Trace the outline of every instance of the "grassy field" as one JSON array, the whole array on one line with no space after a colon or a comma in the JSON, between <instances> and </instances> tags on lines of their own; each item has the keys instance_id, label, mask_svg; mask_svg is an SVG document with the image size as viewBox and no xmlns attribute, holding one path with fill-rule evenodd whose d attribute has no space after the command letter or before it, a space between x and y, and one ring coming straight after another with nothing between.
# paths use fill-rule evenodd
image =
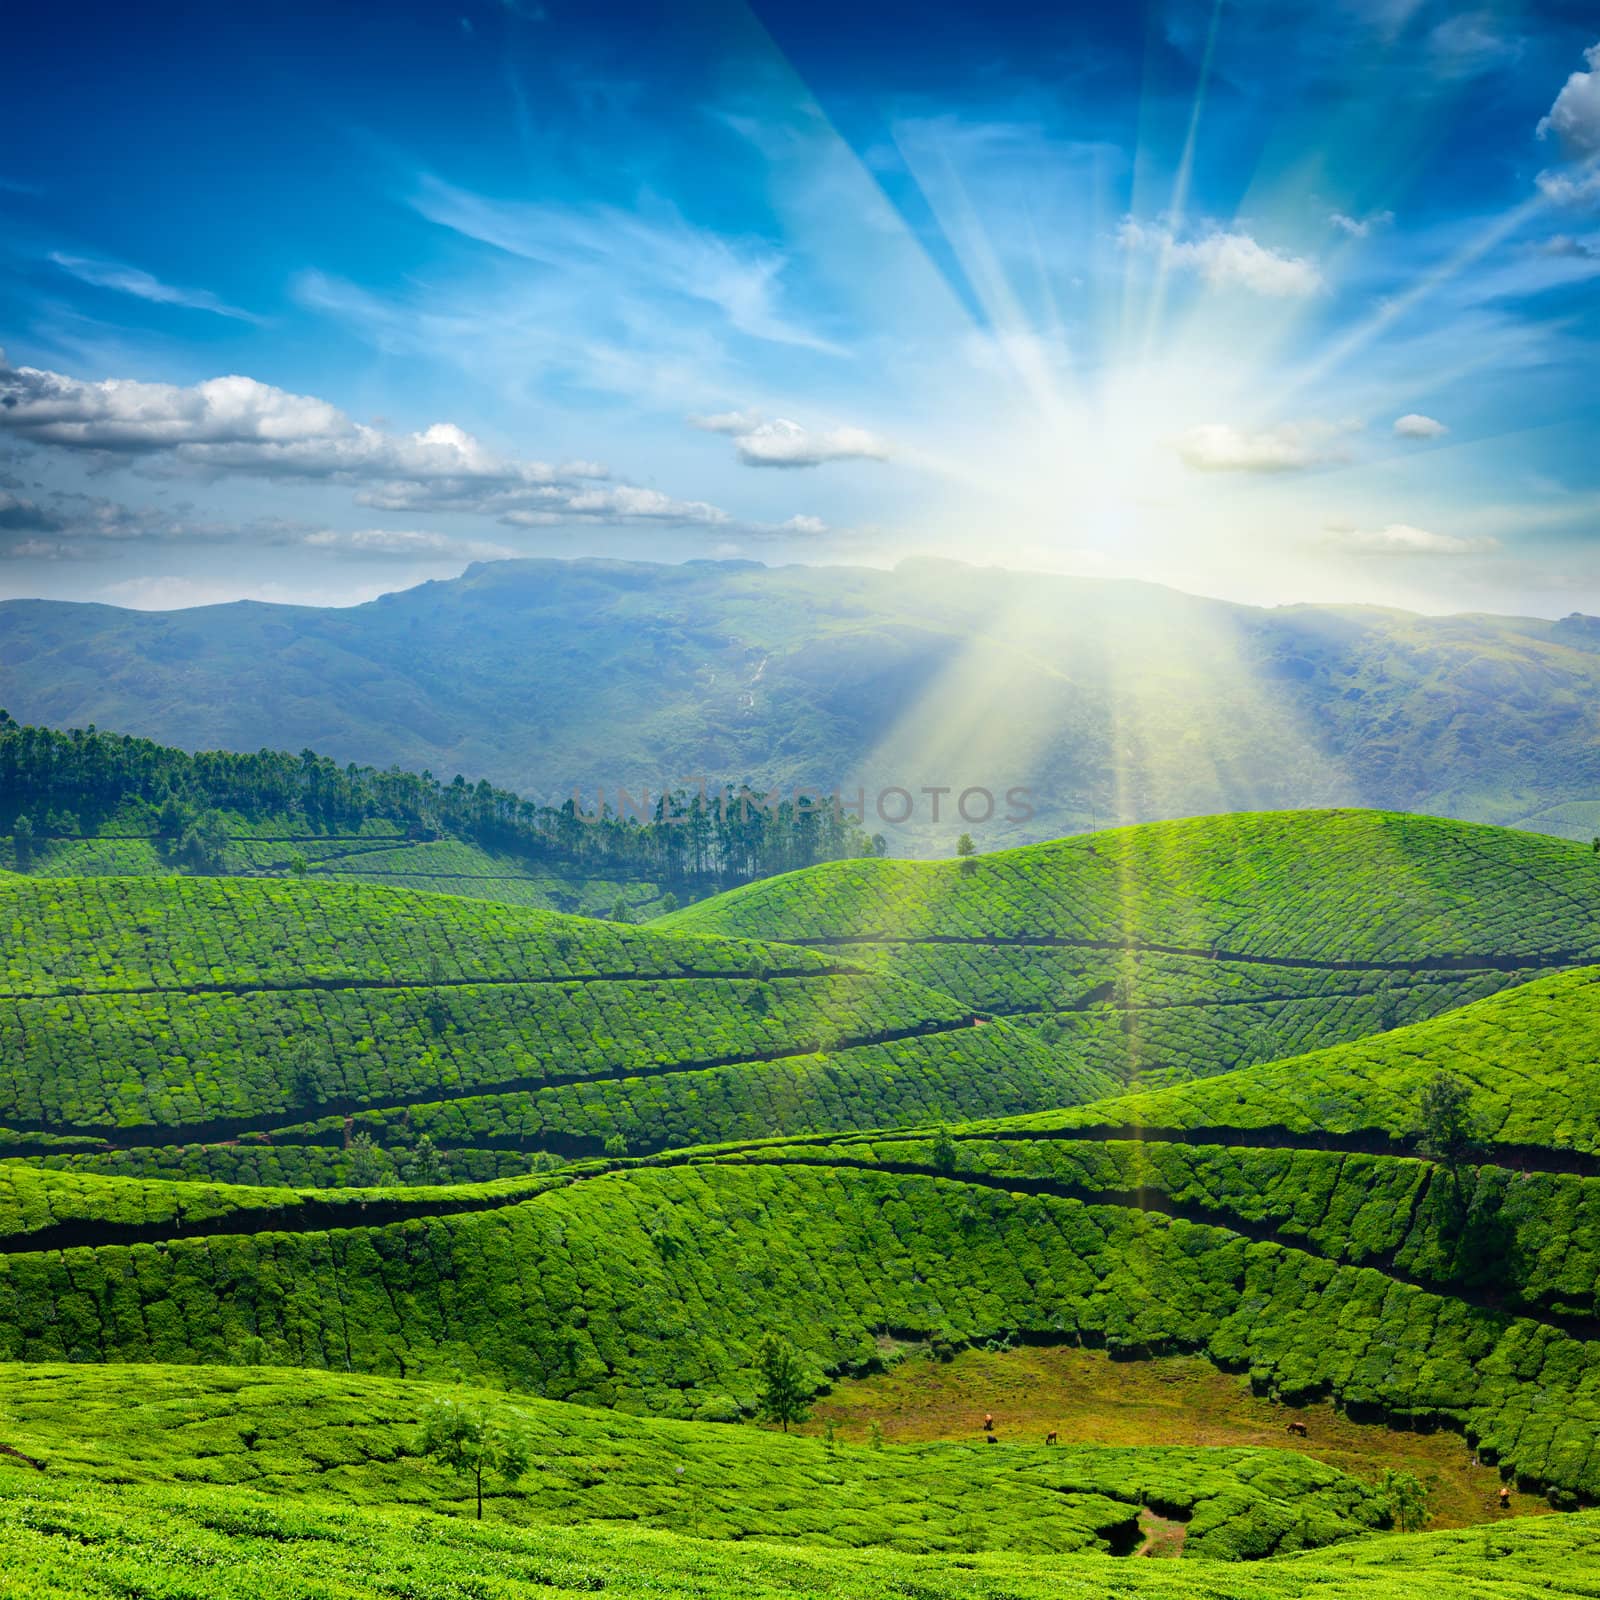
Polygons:
<instances>
[{"instance_id":1,"label":"grassy field","mask_svg":"<svg viewBox=\"0 0 1600 1600\"><path fill-rule=\"evenodd\" d=\"M837 1439L865 1443L875 1422L886 1440L901 1443L972 1440L982 1437L981 1423L992 1412L1001 1442L1040 1448L1047 1431L1057 1431L1061 1447L1077 1445L1284 1449L1306 1454L1360 1480L1376 1481L1386 1469L1409 1473L1431 1488L1429 1527L1448 1528L1508 1520L1498 1505L1499 1475L1473 1463L1473 1452L1458 1433L1447 1430L1412 1431L1356 1422L1325 1401L1291 1409L1253 1392L1247 1380L1225 1374L1203 1359L1179 1356L1115 1362L1102 1351L1059 1345L964 1350L942 1363L917 1350L876 1376L840 1379L817 1405L805 1432L816 1436L832 1423ZM1512 1517L1547 1513L1547 1499L1512 1488ZM1286 1432L1289 1418L1306 1424L1305 1438Z\"/></svg>"}]
</instances>

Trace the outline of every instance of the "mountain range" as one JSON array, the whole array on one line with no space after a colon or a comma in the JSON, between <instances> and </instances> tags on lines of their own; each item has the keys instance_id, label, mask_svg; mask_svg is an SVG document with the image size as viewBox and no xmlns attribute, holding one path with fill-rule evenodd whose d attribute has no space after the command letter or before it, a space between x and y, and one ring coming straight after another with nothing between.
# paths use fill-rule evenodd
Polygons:
<instances>
[{"instance_id":1,"label":"mountain range","mask_svg":"<svg viewBox=\"0 0 1600 1600\"><path fill-rule=\"evenodd\" d=\"M947 851L960 830L988 848L1124 822L1247 809L1358 805L1427 812L1588 837L1600 820L1600 619L1422 615L1364 606L1249 607L1141 583L1039 575L919 558L889 570L726 562L498 561L347 609L243 603L159 613L44 600L0 603L0 704L21 720L58 726L97 724L191 749L317 748L351 761L483 778L545 801L661 791L691 778L864 793L867 828L889 833L891 854Z\"/></svg>"}]
</instances>

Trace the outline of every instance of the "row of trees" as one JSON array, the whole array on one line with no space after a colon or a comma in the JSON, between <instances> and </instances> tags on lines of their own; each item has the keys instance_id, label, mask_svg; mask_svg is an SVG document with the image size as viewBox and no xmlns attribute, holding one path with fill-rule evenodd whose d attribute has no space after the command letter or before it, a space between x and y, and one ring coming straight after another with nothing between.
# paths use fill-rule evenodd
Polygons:
<instances>
[{"instance_id":1,"label":"row of trees","mask_svg":"<svg viewBox=\"0 0 1600 1600\"><path fill-rule=\"evenodd\" d=\"M0 710L0 832L12 834L18 870L28 870L49 838L93 836L115 818L119 829L152 836L173 864L208 873L226 869L227 817L256 823L280 821L311 833L350 832L373 820L394 824L418 841L455 838L537 861L559 861L590 870L668 881L738 883L822 861L885 852L883 836L870 836L843 807L802 797L781 800L745 789L681 791L651 798L597 795L594 809L543 805L483 781L442 783L430 774L338 764L313 752L190 753L91 728L65 732L19 724Z\"/></svg>"}]
</instances>

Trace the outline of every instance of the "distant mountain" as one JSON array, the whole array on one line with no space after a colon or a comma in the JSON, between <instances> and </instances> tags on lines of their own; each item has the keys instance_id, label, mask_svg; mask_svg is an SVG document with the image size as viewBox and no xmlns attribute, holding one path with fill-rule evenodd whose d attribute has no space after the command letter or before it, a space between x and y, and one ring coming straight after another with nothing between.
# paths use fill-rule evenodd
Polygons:
<instances>
[{"instance_id":1,"label":"distant mountain","mask_svg":"<svg viewBox=\"0 0 1600 1600\"><path fill-rule=\"evenodd\" d=\"M536 560L473 565L462 575L342 610L243 603L160 614L40 600L0 603L0 705L27 722L113 727L189 748L316 748L358 762L476 775L547 801L666 786L702 773L867 793L869 832L903 812L907 801L891 793L880 821L873 800L886 787L908 790L920 828L890 832L891 849L948 849L964 829L986 847L1128 821L1235 810L1358 804L1525 825L1583 838L1600 829L1600 618L1428 617L1369 607L1250 608L1138 583L1064 578L918 559L888 570L702 562L665 564ZM995 795L994 817L974 794L963 822L951 810L968 787ZM948 788L935 825L925 788Z\"/></svg>"}]
</instances>

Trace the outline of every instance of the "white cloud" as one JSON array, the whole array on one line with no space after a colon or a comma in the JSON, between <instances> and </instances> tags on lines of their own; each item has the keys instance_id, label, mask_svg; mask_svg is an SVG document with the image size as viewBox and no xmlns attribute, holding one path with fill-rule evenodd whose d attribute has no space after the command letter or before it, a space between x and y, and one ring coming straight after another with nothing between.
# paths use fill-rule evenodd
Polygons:
<instances>
[{"instance_id":1,"label":"white cloud","mask_svg":"<svg viewBox=\"0 0 1600 1600\"><path fill-rule=\"evenodd\" d=\"M685 420L699 430L732 436L740 462L752 467L813 467L829 461L850 459L885 460L890 456L887 444L872 433L852 426L814 431L786 418L765 419L758 411L750 408L706 415L691 415Z\"/></svg>"},{"instance_id":2,"label":"white cloud","mask_svg":"<svg viewBox=\"0 0 1600 1600\"><path fill-rule=\"evenodd\" d=\"M829 530L827 523L820 518L810 515L795 515L778 525L774 531L780 534L792 534L810 536L820 536L826 534Z\"/></svg>"},{"instance_id":3,"label":"white cloud","mask_svg":"<svg viewBox=\"0 0 1600 1600\"><path fill-rule=\"evenodd\" d=\"M454 423L440 422L411 434L393 434L354 421L327 401L284 391L243 376L220 377L187 387L116 379L88 382L33 368L9 368L0 350L0 429L38 446L98 452L141 462L147 470L271 477L357 486L357 502L384 511L475 513L533 526L567 521L670 521L719 525L729 521L727 513L703 501L676 500L658 491L623 485L596 487L606 468L590 460L550 463L500 457Z\"/></svg>"},{"instance_id":4,"label":"white cloud","mask_svg":"<svg viewBox=\"0 0 1600 1600\"><path fill-rule=\"evenodd\" d=\"M60 252L50 252L48 259L68 274L89 285L122 293L151 302L207 311L227 318L254 322L260 320L250 313L224 303L209 291L185 289L166 284L141 269L118 263L73 256Z\"/></svg>"},{"instance_id":5,"label":"white cloud","mask_svg":"<svg viewBox=\"0 0 1600 1600\"><path fill-rule=\"evenodd\" d=\"M1331 525L1325 529L1323 543L1355 553L1385 556L1459 557L1487 553L1498 548L1498 542L1490 538L1468 539L1433 532L1402 523L1393 523L1380 529L1364 530Z\"/></svg>"},{"instance_id":6,"label":"white cloud","mask_svg":"<svg viewBox=\"0 0 1600 1600\"><path fill-rule=\"evenodd\" d=\"M1265 473L1298 470L1346 459L1337 442L1351 431L1349 426L1313 420L1283 423L1257 430L1244 430L1218 423L1195 426L1170 442L1180 457L1192 469L1211 472L1234 471Z\"/></svg>"},{"instance_id":7,"label":"white cloud","mask_svg":"<svg viewBox=\"0 0 1600 1600\"><path fill-rule=\"evenodd\" d=\"M1398 437L1413 439L1433 439L1441 437L1450 431L1448 426L1437 420L1422 414L1410 413L1395 419L1393 430Z\"/></svg>"},{"instance_id":8,"label":"white cloud","mask_svg":"<svg viewBox=\"0 0 1600 1600\"><path fill-rule=\"evenodd\" d=\"M1573 163L1569 167L1543 170L1535 177L1538 188L1546 198L1557 204L1581 206L1600 205L1600 42L1583 52L1589 70L1572 72L1547 113L1537 125L1537 134L1542 140L1554 136Z\"/></svg>"},{"instance_id":9,"label":"white cloud","mask_svg":"<svg viewBox=\"0 0 1600 1600\"><path fill-rule=\"evenodd\" d=\"M1267 247L1245 232L1216 230L1193 240L1179 240L1169 228L1148 226L1130 218L1122 223L1117 240L1125 250L1159 255L1165 265L1197 274L1213 289L1237 288L1270 298L1304 298L1317 294L1326 286L1320 270L1312 260Z\"/></svg>"},{"instance_id":10,"label":"white cloud","mask_svg":"<svg viewBox=\"0 0 1600 1600\"><path fill-rule=\"evenodd\" d=\"M298 542L309 548L359 556L388 557L436 557L486 561L517 557L520 552L504 545L455 537L428 530L394 530L370 529L351 532L322 530L302 536Z\"/></svg>"},{"instance_id":11,"label":"white cloud","mask_svg":"<svg viewBox=\"0 0 1600 1600\"><path fill-rule=\"evenodd\" d=\"M1600 154L1600 42L1585 51L1584 58L1590 70L1586 72L1573 71L1558 94L1549 112L1542 118L1537 127L1538 136L1544 139L1554 134L1569 153L1580 157Z\"/></svg>"},{"instance_id":12,"label":"white cloud","mask_svg":"<svg viewBox=\"0 0 1600 1600\"><path fill-rule=\"evenodd\" d=\"M1600 205L1600 157L1587 164L1567 169L1554 169L1542 171L1536 175L1536 186L1548 199L1557 204L1577 206Z\"/></svg>"}]
</instances>

